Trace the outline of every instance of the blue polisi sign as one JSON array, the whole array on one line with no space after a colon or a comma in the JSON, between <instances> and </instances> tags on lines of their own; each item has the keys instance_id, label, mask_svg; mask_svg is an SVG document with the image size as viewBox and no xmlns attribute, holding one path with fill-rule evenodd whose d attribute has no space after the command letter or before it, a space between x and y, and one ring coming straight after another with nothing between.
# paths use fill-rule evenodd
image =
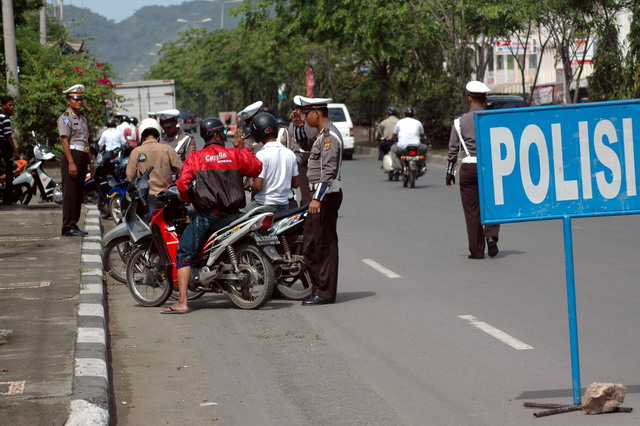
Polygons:
<instances>
[{"instance_id":1,"label":"blue polisi sign","mask_svg":"<svg viewBox=\"0 0 640 426\"><path fill-rule=\"evenodd\" d=\"M487 224L575 217L640 213L640 198L638 194L640 163L640 100L631 100L563 106L538 107L477 112L475 116L479 184L482 222Z\"/></svg>"}]
</instances>

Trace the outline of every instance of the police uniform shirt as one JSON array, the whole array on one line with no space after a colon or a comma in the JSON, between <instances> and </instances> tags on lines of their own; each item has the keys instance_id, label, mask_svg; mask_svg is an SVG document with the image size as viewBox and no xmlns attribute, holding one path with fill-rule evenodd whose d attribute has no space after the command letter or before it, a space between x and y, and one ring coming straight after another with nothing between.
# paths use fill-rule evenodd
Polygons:
<instances>
[{"instance_id":1,"label":"police uniform shirt","mask_svg":"<svg viewBox=\"0 0 640 426\"><path fill-rule=\"evenodd\" d=\"M143 174L149 167L154 166L149 178L150 190L150 195L156 195L173 183L173 173L180 173L182 166L182 162L175 150L166 144L159 143L154 139L144 141L144 142L133 150L130 155L126 170L127 179L132 182L137 176Z\"/></svg>"},{"instance_id":2,"label":"police uniform shirt","mask_svg":"<svg viewBox=\"0 0 640 426\"><path fill-rule=\"evenodd\" d=\"M475 157L476 153L475 128L474 123L474 115L475 111L484 110L480 107L475 107L468 110L470 111L460 117L460 131L470 156ZM460 152L462 151L462 155L466 156L465 150L461 146L459 137L454 125L451 130L449 142L448 161L455 163Z\"/></svg>"},{"instance_id":3,"label":"police uniform shirt","mask_svg":"<svg viewBox=\"0 0 640 426\"><path fill-rule=\"evenodd\" d=\"M331 184L333 180L339 177L342 151L342 143L339 130L331 123L327 123L316 139L311 148L308 165L307 174L308 179L311 184L320 183L326 183Z\"/></svg>"},{"instance_id":4,"label":"police uniform shirt","mask_svg":"<svg viewBox=\"0 0 640 426\"><path fill-rule=\"evenodd\" d=\"M244 140L244 147L247 148L251 149L253 151L254 155L261 150L264 146L265 145L261 142L256 141L254 137L250 135L245 139Z\"/></svg>"},{"instance_id":5,"label":"police uniform shirt","mask_svg":"<svg viewBox=\"0 0 640 426\"><path fill-rule=\"evenodd\" d=\"M84 147L86 152L88 152L89 129L87 120L82 114L76 115L72 109L68 108L58 119L57 126L58 124L58 130L61 137L65 136L69 138L69 145L78 145Z\"/></svg>"},{"instance_id":6,"label":"police uniform shirt","mask_svg":"<svg viewBox=\"0 0 640 426\"><path fill-rule=\"evenodd\" d=\"M192 151L189 147L190 142L192 137L179 127L175 135L171 136L168 135L163 131L159 141L163 144L166 144L170 146L175 150L179 143L186 137L189 137L184 143L178 153L181 157L185 158Z\"/></svg>"}]
</instances>

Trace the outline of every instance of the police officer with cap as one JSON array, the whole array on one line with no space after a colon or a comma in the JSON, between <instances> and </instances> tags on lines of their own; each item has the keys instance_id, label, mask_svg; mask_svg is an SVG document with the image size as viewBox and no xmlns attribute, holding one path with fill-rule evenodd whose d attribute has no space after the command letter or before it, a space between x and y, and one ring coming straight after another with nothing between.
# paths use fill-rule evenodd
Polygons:
<instances>
[{"instance_id":1,"label":"police officer with cap","mask_svg":"<svg viewBox=\"0 0 640 426\"><path fill-rule=\"evenodd\" d=\"M342 202L341 173L343 142L340 131L333 125L328 116L328 103L333 100L324 98L300 98L306 123L320 132L310 149L307 174L312 194L312 199L309 205L309 215L306 220L304 230L303 254L306 265L312 279L313 291L310 299L303 301L303 306L331 304L335 302L337 291L338 269L339 263L337 225L338 212Z\"/></svg>"},{"instance_id":2,"label":"police officer with cap","mask_svg":"<svg viewBox=\"0 0 640 426\"><path fill-rule=\"evenodd\" d=\"M467 97L470 111L456 119L450 134L447 171L446 172L446 184L450 187L455 184L455 169L458 156L461 155L460 178L460 188L461 198L467 229L470 259L483 259L486 239L489 257L494 257L499 253L497 244L500 225L487 225L483 227L480 217L479 192L478 185L476 147L474 117L475 112L483 109L490 89L483 83L479 81L471 81L466 85Z\"/></svg>"},{"instance_id":3,"label":"police officer with cap","mask_svg":"<svg viewBox=\"0 0 640 426\"><path fill-rule=\"evenodd\" d=\"M189 154L196 149L195 139L191 135L187 134L184 130L178 127L178 118L180 114L179 110L175 109L170 109L154 113L156 119L158 120L163 131L159 142L172 146L179 155L183 162Z\"/></svg>"},{"instance_id":4,"label":"police officer with cap","mask_svg":"<svg viewBox=\"0 0 640 426\"><path fill-rule=\"evenodd\" d=\"M236 114L237 128L234 141L233 142L234 147L239 148L249 148L256 154L263 146L263 144L252 136L250 132L251 120L260 112L263 105L263 101L257 101L246 107Z\"/></svg>"},{"instance_id":5,"label":"police officer with cap","mask_svg":"<svg viewBox=\"0 0 640 426\"><path fill-rule=\"evenodd\" d=\"M319 130L305 122L301 100L301 96L297 95L293 97L294 106L290 116L291 120L288 130L288 140L294 142L290 145L285 145L291 148L297 156L300 185L301 200L300 201L301 205L307 205L311 200L311 193L307 176L307 170L310 150L313 143L317 137Z\"/></svg>"},{"instance_id":6,"label":"police officer with cap","mask_svg":"<svg viewBox=\"0 0 640 426\"><path fill-rule=\"evenodd\" d=\"M63 151L63 157L61 161L61 171L63 191L63 200L62 204L63 216L61 235L66 236L84 236L89 235L78 228L77 223L79 219L83 200L85 176L89 165L93 176L95 170L91 152L89 148L89 129L87 120L80 112L83 106L85 91L85 87L79 83L64 91L68 108L58 119L57 124Z\"/></svg>"}]
</instances>

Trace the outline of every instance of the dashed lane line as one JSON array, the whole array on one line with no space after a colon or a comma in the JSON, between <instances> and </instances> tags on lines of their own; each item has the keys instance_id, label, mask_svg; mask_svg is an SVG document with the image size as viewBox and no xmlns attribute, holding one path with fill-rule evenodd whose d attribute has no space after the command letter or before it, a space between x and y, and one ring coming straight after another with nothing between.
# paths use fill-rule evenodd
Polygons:
<instances>
[{"instance_id":1,"label":"dashed lane line","mask_svg":"<svg viewBox=\"0 0 640 426\"><path fill-rule=\"evenodd\" d=\"M371 259L362 259L362 262L366 264L391 279L401 278L401 276L373 260Z\"/></svg>"},{"instance_id":2,"label":"dashed lane line","mask_svg":"<svg viewBox=\"0 0 640 426\"><path fill-rule=\"evenodd\" d=\"M470 315L459 315L458 318L468 321L475 327L497 339L510 346L517 350L526 350L533 349L535 348L523 342L500 330L484 322L477 320L474 316Z\"/></svg>"}]
</instances>

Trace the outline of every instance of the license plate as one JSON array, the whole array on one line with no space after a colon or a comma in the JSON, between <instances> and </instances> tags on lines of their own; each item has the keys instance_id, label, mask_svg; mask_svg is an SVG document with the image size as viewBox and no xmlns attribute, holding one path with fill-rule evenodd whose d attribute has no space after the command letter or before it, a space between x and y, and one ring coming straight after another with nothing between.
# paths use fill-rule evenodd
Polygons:
<instances>
[{"instance_id":1,"label":"license plate","mask_svg":"<svg viewBox=\"0 0 640 426\"><path fill-rule=\"evenodd\" d=\"M255 233L253 236L257 244L261 246L272 245L277 245L280 243L278 237L274 235L264 235Z\"/></svg>"}]
</instances>

